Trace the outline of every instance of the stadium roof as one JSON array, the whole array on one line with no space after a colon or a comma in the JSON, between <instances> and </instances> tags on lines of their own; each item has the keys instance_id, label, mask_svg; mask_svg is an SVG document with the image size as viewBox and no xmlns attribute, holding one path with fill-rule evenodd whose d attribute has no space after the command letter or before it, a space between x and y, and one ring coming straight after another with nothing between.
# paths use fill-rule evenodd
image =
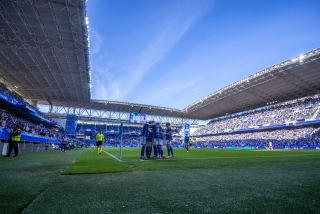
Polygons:
<instances>
[{"instance_id":1,"label":"stadium roof","mask_svg":"<svg viewBox=\"0 0 320 214\"><path fill-rule=\"evenodd\" d=\"M88 44L89 46L88 32L86 20L85 0L38 0L34 1L18 0L14 1L10 0L0 0L0 79L7 87L11 88L15 87L15 91L26 99L52 102L61 100L75 102L79 101L86 102L90 102L90 84L89 53Z\"/></svg>"},{"instance_id":2,"label":"stadium roof","mask_svg":"<svg viewBox=\"0 0 320 214\"><path fill-rule=\"evenodd\" d=\"M320 48L319 48L272 66L238 81L215 92L205 97L183 109L191 118L208 119L238 112L257 108L273 104L287 101L307 96L311 96L320 93Z\"/></svg>"},{"instance_id":3,"label":"stadium roof","mask_svg":"<svg viewBox=\"0 0 320 214\"><path fill-rule=\"evenodd\" d=\"M259 107L265 106L271 103L281 102L320 93L320 49L316 49L302 55L270 67L221 89L201 99L182 110L141 104L101 100L90 100L90 87L91 83L90 76L88 22L85 9L85 0L35 0L31 1L21 0L1 0L0 8L0 81L27 100L37 100L39 104L48 104L56 106L61 106L123 112L138 112L153 115L200 119L209 119Z\"/></svg>"},{"instance_id":4,"label":"stadium roof","mask_svg":"<svg viewBox=\"0 0 320 214\"><path fill-rule=\"evenodd\" d=\"M318 94L320 93L320 48L319 48L272 66L227 86L201 99L182 110L168 108L156 106L122 102L101 100L93 100L89 103L82 102L74 103L72 107L81 108L86 108L112 111L131 112L143 113L147 114L163 116L199 119L205 120L238 112L252 109L303 97ZM68 104L62 100L54 104L61 106L65 106Z\"/></svg>"}]
</instances>

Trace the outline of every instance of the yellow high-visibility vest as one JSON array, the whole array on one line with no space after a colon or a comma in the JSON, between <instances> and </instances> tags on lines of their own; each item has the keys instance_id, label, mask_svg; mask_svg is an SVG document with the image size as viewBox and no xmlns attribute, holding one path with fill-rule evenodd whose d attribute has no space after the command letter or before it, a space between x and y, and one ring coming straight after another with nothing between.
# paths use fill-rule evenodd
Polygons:
<instances>
[{"instance_id":1,"label":"yellow high-visibility vest","mask_svg":"<svg viewBox=\"0 0 320 214\"><path fill-rule=\"evenodd\" d=\"M22 134L16 136L12 136L12 141L20 141L21 135ZM20 129L16 130L12 132L14 133L18 131L20 131Z\"/></svg>"},{"instance_id":2,"label":"yellow high-visibility vest","mask_svg":"<svg viewBox=\"0 0 320 214\"><path fill-rule=\"evenodd\" d=\"M104 135L99 133L96 135L96 140L98 141L102 141L104 137Z\"/></svg>"}]
</instances>

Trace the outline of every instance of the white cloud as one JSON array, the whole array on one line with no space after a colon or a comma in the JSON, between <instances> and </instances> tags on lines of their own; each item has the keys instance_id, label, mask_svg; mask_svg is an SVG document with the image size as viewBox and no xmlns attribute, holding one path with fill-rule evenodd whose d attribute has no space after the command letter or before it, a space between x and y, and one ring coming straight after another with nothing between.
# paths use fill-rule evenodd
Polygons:
<instances>
[{"instance_id":1,"label":"white cloud","mask_svg":"<svg viewBox=\"0 0 320 214\"><path fill-rule=\"evenodd\" d=\"M132 64L131 69L128 70L128 75L115 79L120 85L124 83L125 87L121 88L119 92L117 98L121 100L121 99L125 99L128 94L138 85L145 74L149 72L152 67L163 58L180 39L184 34L192 25L192 24L208 10L212 2L210 1L189 1L188 4L184 2L183 6L179 5L179 10L171 10L171 16L166 16L170 18L165 20L164 19L165 23L154 23L159 25L158 33L159 32L157 37L151 39L147 45L131 60L130 64ZM160 26L166 26L163 28Z\"/></svg>"},{"instance_id":2,"label":"white cloud","mask_svg":"<svg viewBox=\"0 0 320 214\"><path fill-rule=\"evenodd\" d=\"M95 54L99 52L101 47L103 44L102 38L101 37L95 30L91 29L90 32L90 52L91 54Z\"/></svg>"}]
</instances>

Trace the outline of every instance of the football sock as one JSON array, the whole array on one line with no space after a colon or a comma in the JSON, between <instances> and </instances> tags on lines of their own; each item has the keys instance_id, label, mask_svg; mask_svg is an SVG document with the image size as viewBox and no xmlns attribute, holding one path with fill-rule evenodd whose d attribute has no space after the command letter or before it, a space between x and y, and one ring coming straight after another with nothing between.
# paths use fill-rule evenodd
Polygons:
<instances>
[{"instance_id":1,"label":"football sock","mask_svg":"<svg viewBox=\"0 0 320 214\"><path fill-rule=\"evenodd\" d=\"M145 146L143 145L141 149L141 153L140 156L143 157L145 152Z\"/></svg>"},{"instance_id":2,"label":"football sock","mask_svg":"<svg viewBox=\"0 0 320 214\"><path fill-rule=\"evenodd\" d=\"M168 156L170 156L170 154L171 148L169 148L171 147L167 148Z\"/></svg>"},{"instance_id":3,"label":"football sock","mask_svg":"<svg viewBox=\"0 0 320 214\"><path fill-rule=\"evenodd\" d=\"M157 156L158 154L157 148L158 147L154 146L154 156Z\"/></svg>"},{"instance_id":4,"label":"football sock","mask_svg":"<svg viewBox=\"0 0 320 214\"><path fill-rule=\"evenodd\" d=\"M161 150L160 146L157 146L158 153L157 151L159 157L161 154Z\"/></svg>"},{"instance_id":5,"label":"football sock","mask_svg":"<svg viewBox=\"0 0 320 214\"><path fill-rule=\"evenodd\" d=\"M147 157L150 157L151 153L151 148L149 148L151 147L147 148L146 153Z\"/></svg>"},{"instance_id":6,"label":"football sock","mask_svg":"<svg viewBox=\"0 0 320 214\"><path fill-rule=\"evenodd\" d=\"M170 149L172 156L174 156L173 150L171 146Z\"/></svg>"}]
</instances>

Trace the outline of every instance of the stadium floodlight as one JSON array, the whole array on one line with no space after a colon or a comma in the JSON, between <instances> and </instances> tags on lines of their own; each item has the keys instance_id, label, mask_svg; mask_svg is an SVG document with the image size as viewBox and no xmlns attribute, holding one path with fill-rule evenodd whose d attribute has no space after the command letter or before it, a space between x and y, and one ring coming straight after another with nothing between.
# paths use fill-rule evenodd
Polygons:
<instances>
[{"instance_id":1,"label":"stadium floodlight","mask_svg":"<svg viewBox=\"0 0 320 214\"><path fill-rule=\"evenodd\" d=\"M305 55L300 55L299 59L301 60L299 61L300 63L303 62L304 56Z\"/></svg>"},{"instance_id":2,"label":"stadium floodlight","mask_svg":"<svg viewBox=\"0 0 320 214\"><path fill-rule=\"evenodd\" d=\"M15 85L14 87L17 88L19 87Z\"/></svg>"}]
</instances>

